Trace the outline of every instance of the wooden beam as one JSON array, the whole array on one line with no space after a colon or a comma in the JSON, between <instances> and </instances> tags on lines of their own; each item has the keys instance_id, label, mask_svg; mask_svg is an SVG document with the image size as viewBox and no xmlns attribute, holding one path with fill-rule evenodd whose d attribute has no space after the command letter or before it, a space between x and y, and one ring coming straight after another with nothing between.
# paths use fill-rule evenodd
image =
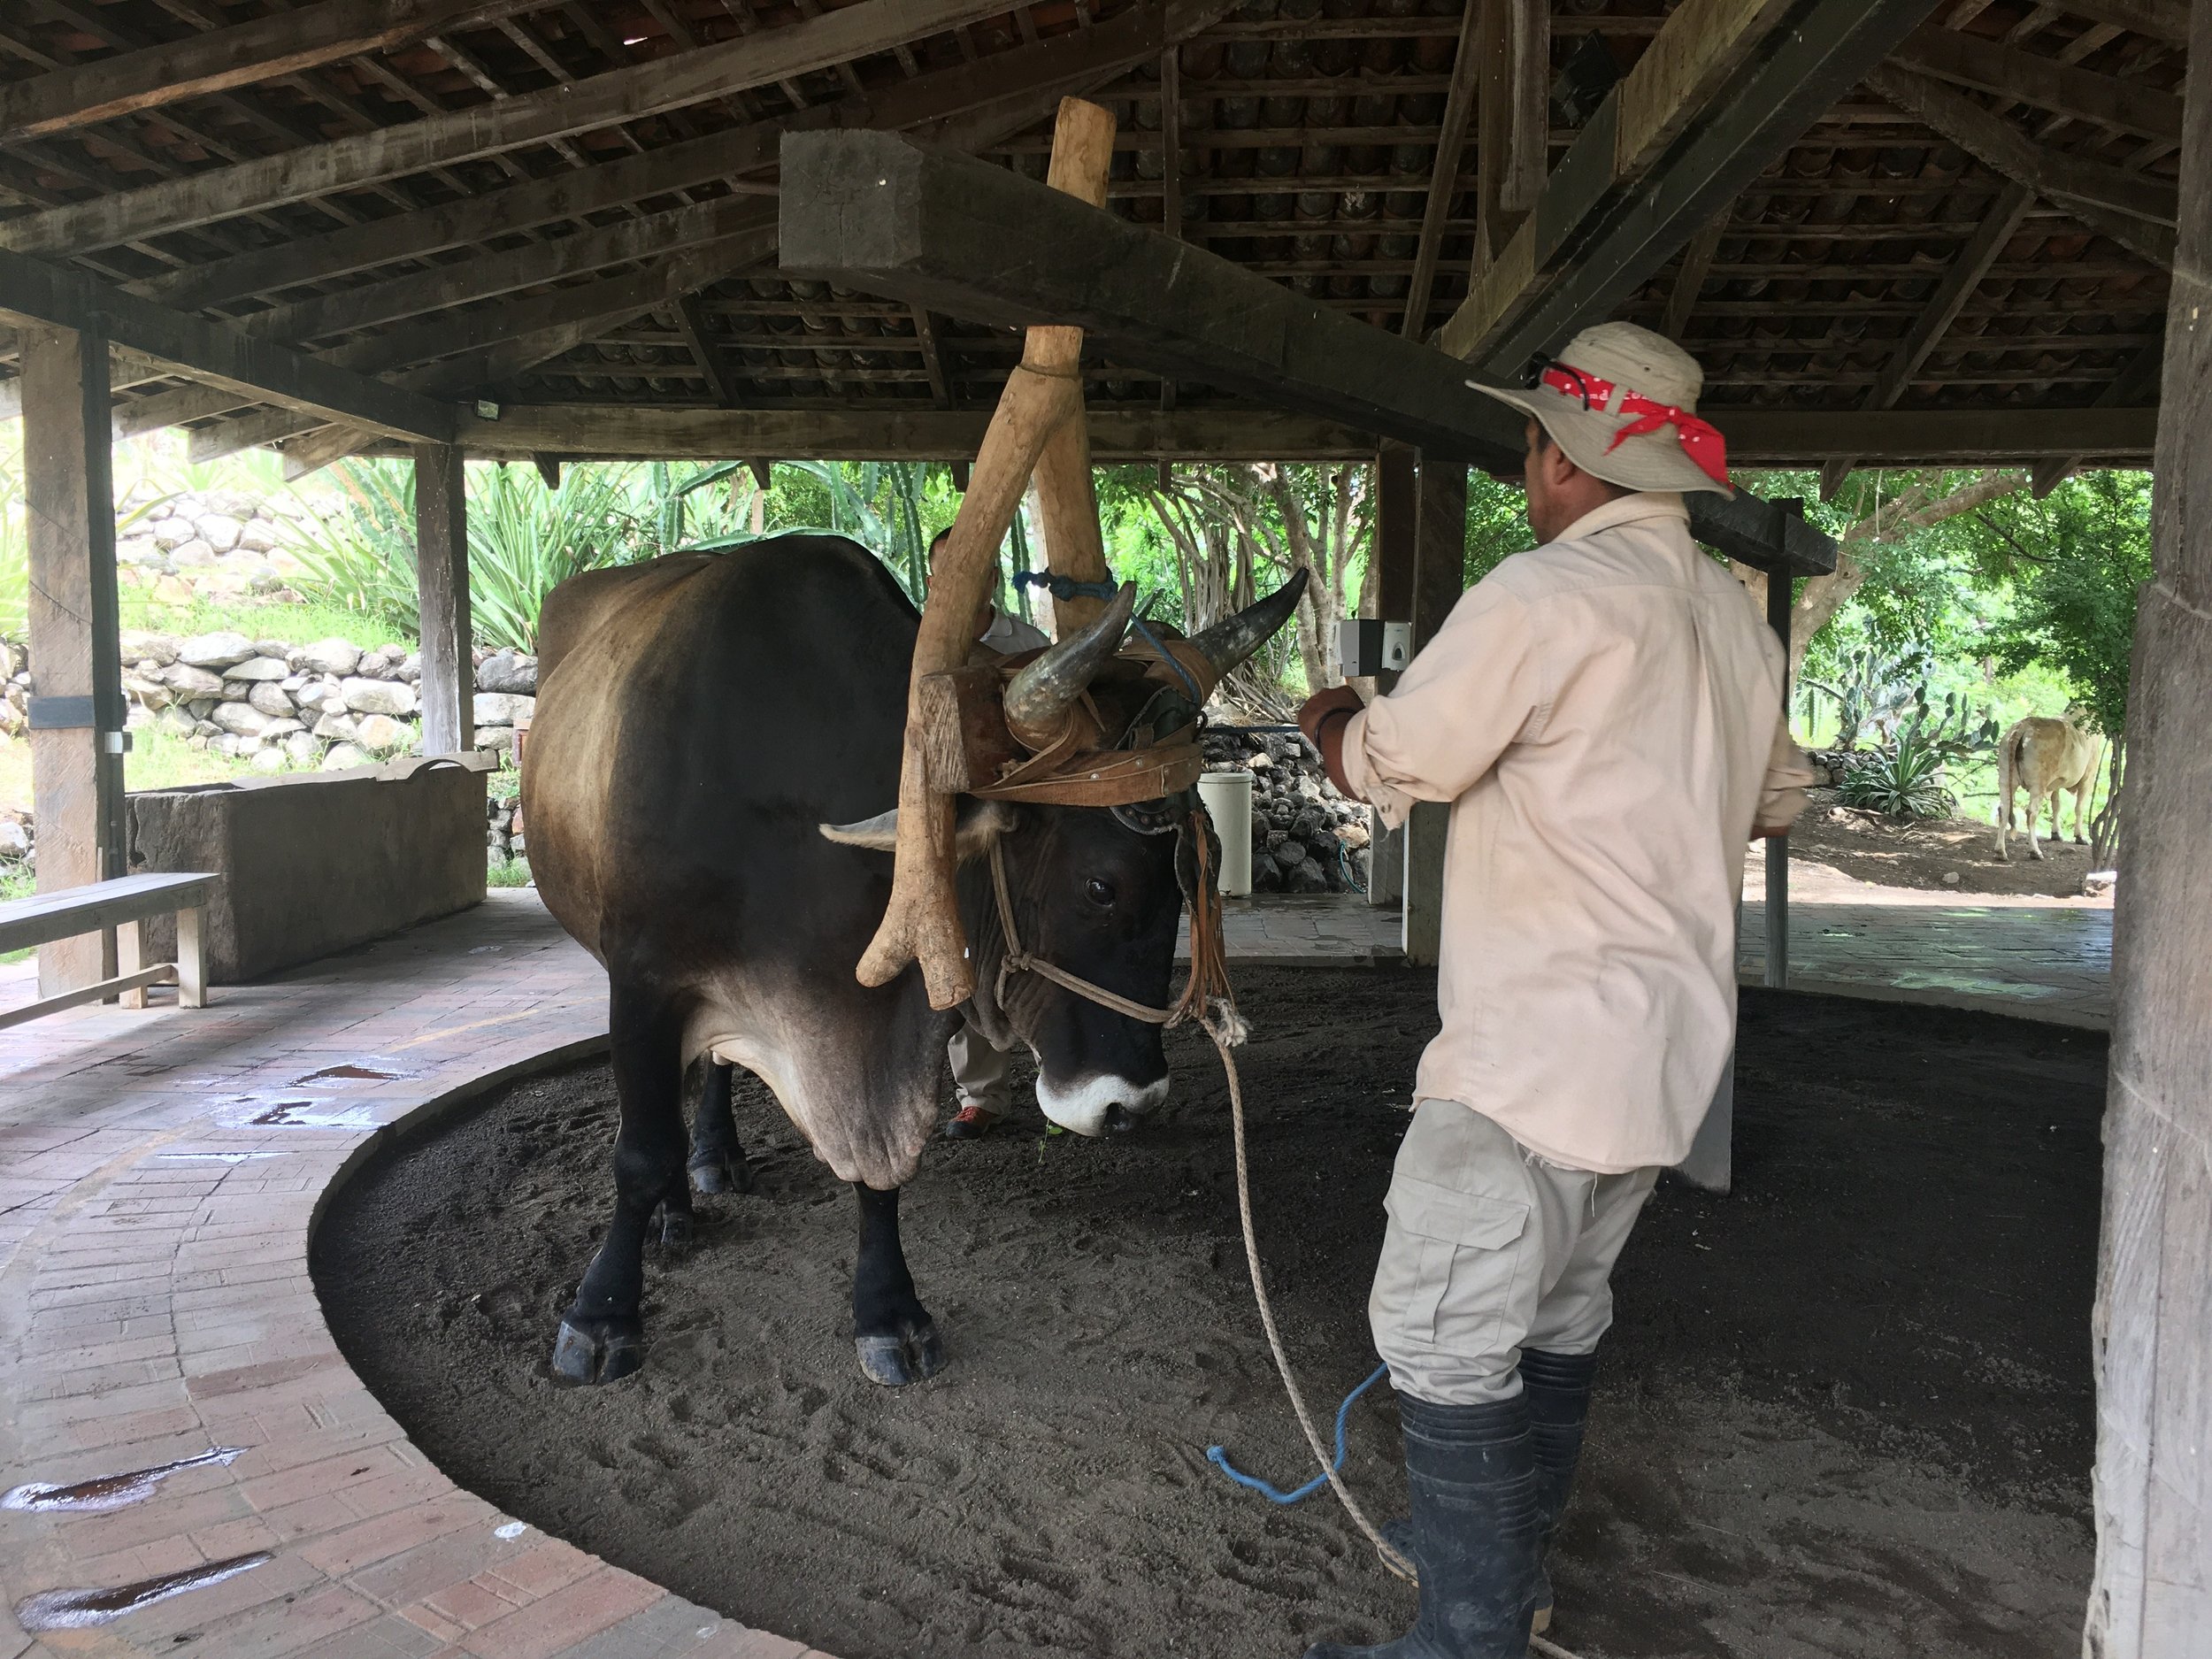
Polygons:
<instances>
[{"instance_id":1,"label":"wooden beam","mask_svg":"<svg viewBox=\"0 0 2212 1659\"><path fill-rule=\"evenodd\" d=\"M1524 417L1468 385L1464 365L1431 347L1377 328L1217 257L1093 209L989 163L924 149L895 134L795 134L784 145L780 257L787 274L818 276L989 323L1079 325L1118 360L1417 444L1429 452L1517 474L1522 465ZM1720 498L1703 492L1692 498L1694 534ZM1780 546L1740 551L1747 561L1786 557ZM1018 244L1029 251L1020 261L1004 259L1003 249Z\"/></svg>"},{"instance_id":2,"label":"wooden beam","mask_svg":"<svg viewBox=\"0 0 2212 1659\"><path fill-rule=\"evenodd\" d=\"M1156 56L1172 33L1198 30L1233 1L1149 0L1095 29L1063 35L899 82L866 96L808 109L427 209L347 227L147 280L141 291L188 310L324 280L554 223L578 220L646 198L752 173L773 165L782 133L820 125L905 128L1005 111L1006 132L1049 113L1059 95ZM1021 86L1028 96L1009 99L1008 84ZM935 142L956 142L957 134L932 133Z\"/></svg>"},{"instance_id":3,"label":"wooden beam","mask_svg":"<svg viewBox=\"0 0 2212 1659\"><path fill-rule=\"evenodd\" d=\"M419 695L423 725L422 752L427 756L457 752L473 748L472 625L465 471L462 451L449 443L414 446L416 566L421 643Z\"/></svg>"},{"instance_id":4,"label":"wooden beam","mask_svg":"<svg viewBox=\"0 0 2212 1659\"><path fill-rule=\"evenodd\" d=\"M2205 1470L2212 1431L2212 1048L2203 1039L2212 1022L2212 867L2203 856L2206 805L2212 796L2212 5L2194 7L2192 79L2182 157L2180 242L2170 296L2153 514L2154 574L2138 599L2126 732L2124 872L2116 895L2115 1008L2109 1062L2101 1235L2090 1347L2096 1374L2095 1565L2081 1651L2110 1659L2194 1659L2212 1626L2212 1488Z\"/></svg>"},{"instance_id":5,"label":"wooden beam","mask_svg":"<svg viewBox=\"0 0 2212 1659\"><path fill-rule=\"evenodd\" d=\"M915 305L909 308L921 352L934 404L939 410L950 407L949 387L941 364L941 350L933 319L925 306Z\"/></svg>"},{"instance_id":6,"label":"wooden beam","mask_svg":"<svg viewBox=\"0 0 2212 1659\"><path fill-rule=\"evenodd\" d=\"M1470 0L1464 9L1428 186L1415 265L1409 280L1401 333L1409 340L1425 340L1443 235L1453 199L1457 195L1461 165L1484 71L1479 44L1490 0Z\"/></svg>"},{"instance_id":7,"label":"wooden beam","mask_svg":"<svg viewBox=\"0 0 2212 1659\"><path fill-rule=\"evenodd\" d=\"M0 312L59 327L103 328L110 340L199 378L250 392L253 397L342 418L380 432L411 438L448 439L453 427L449 408L219 324L171 310L39 260L0 250Z\"/></svg>"},{"instance_id":8,"label":"wooden beam","mask_svg":"<svg viewBox=\"0 0 2212 1659\"><path fill-rule=\"evenodd\" d=\"M2190 0L2063 0L2062 10L2074 15L2150 36L2169 44L2185 45L2189 40Z\"/></svg>"},{"instance_id":9,"label":"wooden beam","mask_svg":"<svg viewBox=\"0 0 2212 1659\"><path fill-rule=\"evenodd\" d=\"M1674 281L1671 287L1661 330L1670 338L1679 342L1697 303L1722 238L1728 227L1729 214L1725 210L1693 235L1685 247Z\"/></svg>"},{"instance_id":10,"label":"wooden beam","mask_svg":"<svg viewBox=\"0 0 2212 1659\"><path fill-rule=\"evenodd\" d=\"M1455 356L1515 368L1536 349L1554 348L1578 326L1603 317L1712 219L1926 16L1933 0L1684 0L1553 171L1536 209L1442 330L1439 342Z\"/></svg>"},{"instance_id":11,"label":"wooden beam","mask_svg":"<svg viewBox=\"0 0 2212 1659\"><path fill-rule=\"evenodd\" d=\"M700 367L719 406L736 409L742 402L736 382L695 292L678 296L671 310L679 334Z\"/></svg>"},{"instance_id":12,"label":"wooden beam","mask_svg":"<svg viewBox=\"0 0 2212 1659\"><path fill-rule=\"evenodd\" d=\"M2156 403L2164 349L2163 341L2141 349L2098 396L2093 406L2100 409L2134 407L2147 403ZM2039 460L2030 471L2031 492L2039 500L2047 496L2057 485L2081 469L2088 457L2079 453Z\"/></svg>"},{"instance_id":13,"label":"wooden beam","mask_svg":"<svg viewBox=\"0 0 2212 1659\"><path fill-rule=\"evenodd\" d=\"M27 635L36 670L36 689L30 704L32 789L39 837L37 890L47 894L125 873L124 785L120 739L125 714L119 664L119 615L107 400L108 348L96 332L34 325L23 329L24 492L27 526ZM115 936L111 928L98 936L44 944L39 948L39 991L48 997L116 975Z\"/></svg>"},{"instance_id":14,"label":"wooden beam","mask_svg":"<svg viewBox=\"0 0 2212 1659\"><path fill-rule=\"evenodd\" d=\"M978 21L1004 10L1003 0L859 0L858 4L779 27L505 100L331 141L82 203L51 208L0 223L0 247L24 252L81 252L191 227L257 209L267 208L665 112L835 65L907 41Z\"/></svg>"},{"instance_id":15,"label":"wooden beam","mask_svg":"<svg viewBox=\"0 0 2212 1659\"><path fill-rule=\"evenodd\" d=\"M1163 52L1160 62L1160 110L1161 119L1163 233L1180 240L1184 234L1182 175L1183 130L1180 69L1180 45Z\"/></svg>"},{"instance_id":16,"label":"wooden beam","mask_svg":"<svg viewBox=\"0 0 2212 1659\"><path fill-rule=\"evenodd\" d=\"M1479 12L1481 27L1475 64L1481 79L1478 155L1478 265L1484 265L1497 256L1540 197L1547 176L1550 69L1550 0L1471 0L1470 12ZM1453 86L1460 84L1455 58Z\"/></svg>"},{"instance_id":17,"label":"wooden beam","mask_svg":"<svg viewBox=\"0 0 2212 1659\"><path fill-rule=\"evenodd\" d=\"M1921 119L1993 171L2060 204L2072 214L2165 269L2173 268L2176 194L2173 183L2049 149L1969 98L1922 74L1886 64L1869 73L1865 83L1893 104Z\"/></svg>"},{"instance_id":18,"label":"wooden beam","mask_svg":"<svg viewBox=\"0 0 2212 1659\"><path fill-rule=\"evenodd\" d=\"M1928 26L1918 30L1893 54L1891 61L1949 82L2116 130L2178 143L2181 137L2183 100L2178 96L2147 85L2088 71L2055 58L1945 27Z\"/></svg>"},{"instance_id":19,"label":"wooden beam","mask_svg":"<svg viewBox=\"0 0 2212 1659\"><path fill-rule=\"evenodd\" d=\"M1855 457L1865 464L1905 466L2001 465L2078 453L2116 461L2141 462L2152 452L2159 411L2151 408L1958 410L1809 412L1706 407L1701 410L1726 436L1732 465L1801 465L1836 457Z\"/></svg>"},{"instance_id":20,"label":"wooden beam","mask_svg":"<svg viewBox=\"0 0 2212 1659\"><path fill-rule=\"evenodd\" d=\"M0 87L0 142L16 142L290 74L363 53L377 51L445 29L478 26L540 4L541 0L327 0L69 67Z\"/></svg>"}]
</instances>

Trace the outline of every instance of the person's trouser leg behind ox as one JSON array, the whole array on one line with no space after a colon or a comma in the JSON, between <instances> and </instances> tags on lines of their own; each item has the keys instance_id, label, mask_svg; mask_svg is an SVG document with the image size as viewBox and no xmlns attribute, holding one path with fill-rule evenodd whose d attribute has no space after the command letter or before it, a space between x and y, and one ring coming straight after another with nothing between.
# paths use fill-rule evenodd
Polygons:
<instances>
[{"instance_id":1,"label":"person's trouser leg behind ox","mask_svg":"<svg viewBox=\"0 0 2212 1659\"><path fill-rule=\"evenodd\" d=\"M1010 1102L1010 1060L1008 1054L996 1048L984 1035L964 1021L949 1041L948 1052L958 1102L957 1111L942 1130L949 1138L977 1138L986 1134L1009 1112Z\"/></svg>"},{"instance_id":2,"label":"person's trouser leg behind ox","mask_svg":"<svg viewBox=\"0 0 2212 1659\"><path fill-rule=\"evenodd\" d=\"M1542 1555L1571 1482L1596 1345L1611 1321L1610 1269L1656 1179L1652 1169L1610 1176L1557 1167L1533 1156L1497 1124L1456 1102L1426 1101L1417 1109L1398 1155L1386 1202L1389 1221L1370 1304L1371 1326L1400 1399L1410 1521L1394 1532L1420 1571L1420 1605L1414 1628L1397 1641L1363 1649L1323 1643L1308 1659L1522 1659L1538 1608L1549 1606Z\"/></svg>"}]
</instances>

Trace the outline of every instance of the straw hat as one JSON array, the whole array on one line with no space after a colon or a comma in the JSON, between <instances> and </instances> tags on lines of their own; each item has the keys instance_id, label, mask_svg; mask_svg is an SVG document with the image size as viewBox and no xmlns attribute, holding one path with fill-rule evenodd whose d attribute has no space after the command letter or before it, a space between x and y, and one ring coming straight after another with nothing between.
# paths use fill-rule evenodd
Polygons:
<instances>
[{"instance_id":1,"label":"straw hat","mask_svg":"<svg viewBox=\"0 0 2212 1659\"><path fill-rule=\"evenodd\" d=\"M1718 431L1694 416L1703 373L1694 358L1664 337L1631 323L1610 322L1583 329L1557 357L1534 357L1521 390L1471 380L1468 385L1534 416L1577 467L1606 481L1634 490L1734 492L1726 480L1725 445Z\"/></svg>"}]
</instances>

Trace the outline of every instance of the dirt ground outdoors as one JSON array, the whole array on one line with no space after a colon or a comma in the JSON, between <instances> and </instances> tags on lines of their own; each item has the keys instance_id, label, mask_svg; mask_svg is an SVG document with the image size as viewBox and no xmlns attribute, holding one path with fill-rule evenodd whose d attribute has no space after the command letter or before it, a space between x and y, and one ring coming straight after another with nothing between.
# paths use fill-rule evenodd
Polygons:
<instances>
[{"instance_id":1,"label":"dirt ground outdoors","mask_svg":"<svg viewBox=\"0 0 2212 1659\"><path fill-rule=\"evenodd\" d=\"M1970 895L2001 895L2080 898L2085 875L2093 869L2088 845L2051 836L2047 814L2042 819L2044 859L2035 860L2028 853L2024 818L2025 794L2021 793L2021 826L2012 834L2008 864L1995 854L1993 821L1990 817L1937 818L1900 825L1871 812L1842 806L1832 788L1810 791L1810 808L1795 824L1789 840L1792 863L1817 862L1856 881L1878 887ZM2063 822L2068 835L2072 834L2071 797Z\"/></svg>"},{"instance_id":2,"label":"dirt ground outdoors","mask_svg":"<svg viewBox=\"0 0 2212 1659\"><path fill-rule=\"evenodd\" d=\"M1210 1444L1286 1486L1310 1473L1258 1333L1238 1240L1224 1087L1202 1038L1171 1038L1179 1094L1156 1122L1116 1142L1043 1135L1041 1117L984 1143L934 1143L904 1202L906 1248L951 1360L939 1379L894 1393L861 1379L846 1328L855 1206L748 1079L739 1121L763 1179L753 1195L702 1201L702 1237L686 1258L648 1258L648 1369L604 1390L557 1387L544 1363L553 1328L606 1214L612 1089L596 1064L525 1082L373 1165L336 1199L315 1242L317 1281L349 1360L442 1468L511 1511L728 1614L853 1659L1051 1654L1294 1659L1310 1640L1394 1634L1412 1603L1325 1495L1285 1509L1233 1487L1204 1461ZM1988 1016L1752 990L1745 995L1735 1192L1724 1199L1663 1184L1623 1263L1583 1479L1557 1547L1558 1638L1586 1659L1947 1655L2053 1659L2075 1655L2091 1561L2089 1316L2099 1190L2102 1039ZM1414 1060L1433 1022L1433 976L1409 970L1275 970L1241 976L1262 1240L1288 1340L1316 1397L1333 1401L1372 1367L1363 1306ZM1382 1515L1402 1503L1391 1396L1381 1387L1354 1409L1349 1479Z\"/></svg>"}]
</instances>

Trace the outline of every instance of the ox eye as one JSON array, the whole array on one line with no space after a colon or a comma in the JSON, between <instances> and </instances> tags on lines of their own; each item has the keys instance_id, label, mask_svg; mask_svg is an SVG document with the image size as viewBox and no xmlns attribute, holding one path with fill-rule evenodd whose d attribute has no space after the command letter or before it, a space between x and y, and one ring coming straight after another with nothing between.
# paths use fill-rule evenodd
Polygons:
<instances>
[{"instance_id":1,"label":"ox eye","mask_svg":"<svg viewBox=\"0 0 2212 1659\"><path fill-rule=\"evenodd\" d=\"M1117 895L1111 883L1102 879L1093 878L1087 880L1085 888L1087 898L1094 904L1103 908L1111 907Z\"/></svg>"}]
</instances>

